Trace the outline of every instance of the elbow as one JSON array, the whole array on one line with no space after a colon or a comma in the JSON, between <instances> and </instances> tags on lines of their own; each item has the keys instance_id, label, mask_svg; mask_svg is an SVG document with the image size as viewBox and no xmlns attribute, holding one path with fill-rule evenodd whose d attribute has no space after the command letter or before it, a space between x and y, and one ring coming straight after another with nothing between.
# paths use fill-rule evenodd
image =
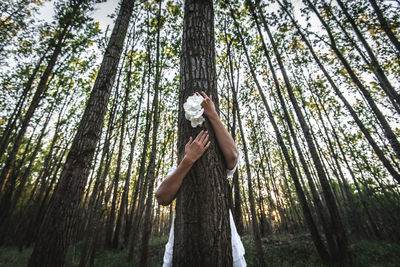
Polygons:
<instances>
[{"instance_id":1,"label":"elbow","mask_svg":"<svg viewBox=\"0 0 400 267\"><path fill-rule=\"evenodd\" d=\"M160 193L157 191L155 194L156 199L159 205L166 206L168 206L171 202L172 201L168 201L163 198L161 194L160 196Z\"/></svg>"},{"instance_id":2,"label":"elbow","mask_svg":"<svg viewBox=\"0 0 400 267\"><path fill-rule=\"evenodd\" d=\"M227 167L230 171L231 170L236 166L238 159L238 153L236 147L232 152L230 156L227 161Z\"/></svg>"}]
</instances>

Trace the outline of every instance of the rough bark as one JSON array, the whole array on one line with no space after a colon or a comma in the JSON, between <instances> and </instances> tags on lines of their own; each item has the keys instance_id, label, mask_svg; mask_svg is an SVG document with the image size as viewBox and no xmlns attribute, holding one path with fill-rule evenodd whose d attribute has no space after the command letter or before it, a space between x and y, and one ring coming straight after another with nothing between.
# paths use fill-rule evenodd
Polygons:
<instances>
[{"instance_id":1,"label":"rough bark","mask_svg":"<svg viewBox=\"0 0 400 267\"><path fill-rule=\"evenodd\" d=\"M175 236L173 262L173 266L232 266L231 235L229 223L227 182L226 175L226 166L217 143L216 137L208 120L202 125L209 133L211 145L206 152L193 166L184 179L176 200ZM188 96L192 95L197 91L203 91L211 95L218 111L218 100L215 61L214 26L214 15L213 4L211 0L196 1L192 0L186 0L184 10L184 23L181 60L178 129L178 148L179 160L182 159L185 145L190 136L195 137L201 129L191 127L190 122L184 118L183 104Z\"/></svg>"}]
</instances>

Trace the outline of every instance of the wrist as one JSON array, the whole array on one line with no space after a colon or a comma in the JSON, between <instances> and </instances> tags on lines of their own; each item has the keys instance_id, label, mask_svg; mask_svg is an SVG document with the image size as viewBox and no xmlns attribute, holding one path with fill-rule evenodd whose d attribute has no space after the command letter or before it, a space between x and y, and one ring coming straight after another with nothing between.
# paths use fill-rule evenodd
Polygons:
<instances>
[{"instance_id":1,"label":"wrist","mask_svg":"<svg viewBox=\"0 0 400 267\"><path fill-rule=\"evenodd\" d=\"M215 120L219 120L219 116L217 112L215 111L214 111L209 114L207 116L210 121Z\"/></svg>"},{"instance_id":2,"label":"wrist","mask_svg":"<svg viewBox=\"0 0 400 267\"><path fill-rule=\"evenodd\" d=\"M186 167L190 167L194 164L195 160L192 159L186 155L185 155L181 162L182 165Z\"/></svg>"}]
</instances>

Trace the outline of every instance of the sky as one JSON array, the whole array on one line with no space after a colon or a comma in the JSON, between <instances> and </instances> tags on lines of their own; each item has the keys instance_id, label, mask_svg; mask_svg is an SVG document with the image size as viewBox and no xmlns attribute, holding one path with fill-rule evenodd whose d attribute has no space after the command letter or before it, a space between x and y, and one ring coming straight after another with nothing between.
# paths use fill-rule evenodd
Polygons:
<instances>
[{"instance_id":1,"label":"sky","mask_svg":"<svg viewBox=\"0 0 400 267\"><path fill-rule=\"evenodd\" d=\"M94 19L94 21L98 21L100 24L100 29L104 32L109 24L111 30L112 28L113 20L109 17L115 10L118 4L119 0L107 0L105 3L95 4L95 9L91 15ZM52 21L54 14L53 5L54 1L51 2L46 2L43 7L42 6L39 10L39 17L44 20L48 22Z\"/></svg>"}]
</instances>

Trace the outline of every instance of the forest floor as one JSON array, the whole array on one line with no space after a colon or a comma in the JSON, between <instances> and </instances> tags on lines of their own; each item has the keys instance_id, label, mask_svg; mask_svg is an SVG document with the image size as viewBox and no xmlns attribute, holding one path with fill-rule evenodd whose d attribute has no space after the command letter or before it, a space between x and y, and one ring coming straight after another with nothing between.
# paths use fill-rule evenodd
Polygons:
<instances>
[{"instance_id":1,"label":"forest floor","mask_svg":"<svg viewBox=\"0 0 400 267\"><path fill-rule=\"evenodd\" d=\"M324 266L321 261L316 252L311 239L309 235L292 235L282 236L280 235L267 238L263 238L263 244L265 260L268 266ZM381 267L400 266L400 245L382 241L374 241L362 239L351 239L350 251L352 256L351 262L345 266L367 266ZM135 263L127 263L127 250L107 250L97 254L94 266L105 267L137 266ZM21 267L25 266L33 249L26 249L20 253L16 247L8 247L6 248L0 248L0 267ZM167 236L155 238L150 241L148 265L150 267L162 266L162 262L164 250L164 246L167 240ZM248 235L242 238L246 253L245 258L249 267L257 266L256 252L253 241ZM79 245L71 248L68 254L66 266L71 267L79 265L79 258L80 250ZM135 262L139 261L136 257Z\"/></svg>"}]
</instances>

